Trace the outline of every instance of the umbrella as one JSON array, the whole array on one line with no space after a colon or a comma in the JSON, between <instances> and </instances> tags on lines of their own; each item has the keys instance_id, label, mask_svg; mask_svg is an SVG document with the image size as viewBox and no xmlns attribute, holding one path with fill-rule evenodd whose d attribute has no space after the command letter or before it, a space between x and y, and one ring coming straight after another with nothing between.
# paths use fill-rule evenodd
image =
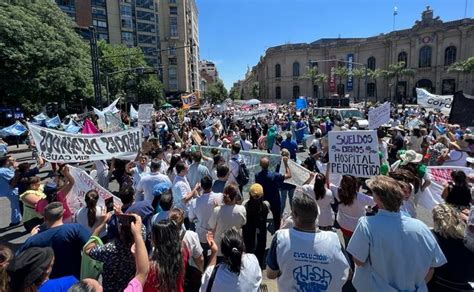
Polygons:
<instances>
[{"instance_id":1,"label":"umbrella","mask_svg":"<svg viewBox=\"0 0 474 292\"><path fill-rule=\"evenodd\" d=\"M174 106L170 105L172 104L166 103L162 105L161 108L171 108Z\"/></svg>"},{"instance_id":2,"label":"umbrella","mask_svg":"<svg viewBox=\"0 0 474 292\"><path fill-rule=\"evenodd\" d=\"M257 99L251 99L247 101L246 104L249 105L258 105L262 102Z\"/></svg>"}]
</instances>

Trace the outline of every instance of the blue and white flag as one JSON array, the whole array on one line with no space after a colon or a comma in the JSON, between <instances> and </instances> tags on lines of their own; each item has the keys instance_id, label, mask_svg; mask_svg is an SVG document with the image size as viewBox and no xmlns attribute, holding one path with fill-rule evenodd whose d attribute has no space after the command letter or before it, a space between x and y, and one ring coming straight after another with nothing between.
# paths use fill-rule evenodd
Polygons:
<instances>
[{"instance_id":1,"label":"blue and white flag","mask_svg":"<svg viewBox=\"0 0 474 292\"><path fill-rule=\"evenodd\" d=\"M40 114L34 117L32 123L38 125L42 126L46 126L46 120L50 118L49 117L43 113L40 113Z\"/></svg>"},{"instance_id":2,"label":"blue and white flag","mask_svg":"<svg viewBox=\"0 0 474 292\"><path fill-rule=\"evenodd\" d=\"M50 119L46 120L46 122L45 123L48 128L57 128L60 124L61 126L61 121L58 115L56 115L56 116Z\"/></svg>"},{"instance_id":3,"label":"blue and white flag","mask_svg":"<svg viewBox=\"0 0 474 292\"><path fill-rule=\"evenodd\" d=\"M130 107L130 116L131 120L137 120L138 118L138 112L134 107L132 104Z\"/></svg>"},{"instance_id":4,"label":"blue and white flag","mask_svg":"<svg viewBox=\"0 0 474 292\"><path fill-rule=\"evenodd\" d=\"M27 130L27 128L22 124L18 121L16 123L8 127L4 128L0 130L0 136L19 136L26 132Z\"/></svg>"}]
</instances>

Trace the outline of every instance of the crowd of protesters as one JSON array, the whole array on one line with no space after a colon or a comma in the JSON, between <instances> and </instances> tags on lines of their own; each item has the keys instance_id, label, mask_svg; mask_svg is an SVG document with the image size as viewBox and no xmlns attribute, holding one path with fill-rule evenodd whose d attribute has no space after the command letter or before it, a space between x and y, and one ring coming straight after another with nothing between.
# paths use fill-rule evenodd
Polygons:
<instances>
[{"instance_id":1,"label":"crowd of protesters","mask_svg":"<svg viewBox=\"0 0 474 292\"><path fill-rule=\"evenodd\" d=\"M449 124L441 114L418 108L393 111L389 126L378 128L381 175L365 179L344 175L336 179L327 171L328 155L327 133L334 130L350 131L357 128L357 121L353 119L340 124L331 116L315 117L310 110L296 111L292 106L280 106L257 116L242 118L231 112L218 113L210 109L182 116L177 110L157 111L151 124L144 127L143 133L147 140L133 162L117 159L93 162L97 180L106 190L114 179L120 187L113 192L123 203L112 208L99 205L99 194L93 189L84 195L84 207L73 214L66 201L75 183L67 165L58 163L52 177L42 181L37 175L44 162L40 156L36 168L17 163L12 155L0 156L0 195L10 200L11 214L10 228L22 224L31 235L14 254L7 246L0 246L0 291L260 291L264 272L268 279L277 279L278 291L470 291L474 289L474 214L472 195L473 175L462 170L454 170L440 195L444 201L432 208L433 224L432 229L416 218L421 194L432 184L426 168L430 166L474 167L474 134L467 128ZM282 155L281 163L274 166L264 154L259 160L259 172L249 173L242 151ZM311 172L303 185L295 185L288 182L295 175L288 164L291 159ZM307 150L309 155L301 161L298 153ZM204 145L213 147L209 155L201 149ZM268 251L267 235L273 235ZM231 152L225 159L223 149Z\"/></svg>"}]
</instances>

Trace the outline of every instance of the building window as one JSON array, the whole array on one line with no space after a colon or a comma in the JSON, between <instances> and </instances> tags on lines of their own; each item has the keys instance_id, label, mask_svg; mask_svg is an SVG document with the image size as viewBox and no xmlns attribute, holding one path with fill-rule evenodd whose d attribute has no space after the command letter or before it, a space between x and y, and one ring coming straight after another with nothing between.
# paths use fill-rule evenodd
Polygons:
<instances>
[{"instance_id":1,"label":"building window","mask_svg":"<svg viewBox=\"0 0 474 292\"><path fill-rule=\"evenodd\" d=\"M155 25L147 23L143 23L139 22L137 24L137 30L143 32L148 32L153 33L157 30L156 29Z\"/></svg>"},{"instance_id":2,"label":"building window","mask_svg":"<svg viewBox=\"0 0 474 292\"><path fill-rule=\"evenodd\" d=\"M133 33L129 32L122 32L121 34L122 42L125 43L129 44L133 44Z\"/></svg>"},{"instance_id":3,"label":"building window","mask_svg":"<svg viewBox=\"0 0 474 292\"><path fill-rule=\"evenodd\" d=\"M169 0L169 3L172 4L176 4L177 2L177 0Z\"/></svg>"},{"instance_id":4,"label":"building window","mask_svg":"<svg viewBox=\"0 0 474 292\"><path fill-rule=\"evenodd\" d=\"M367 96L370 97L374 97L375 95L375 83L372 82L367 84Z\"/></svg>"},{"instance_id":5,"label":"building window","mask_svg":"<svg viewBox=\"0 0 474 292\"><path fill-rule=\"evenodd\" d=\"M106 10L104 8L92 7L92 13L93 15L106 16Z\"/></svg>"},{"instance_id":6,"label":"building window","mask_svg":"<svg viewBox=\"0 0 474 292\"><path fill-rule=\"evenodd\" d=\"M169 44L169 48L168 52L169 56L176 56L176 44Z\"/></svg>"},{"instance_id":7,"label":"building window","mask_svg":"<svg viewBox=\"0 0 474 292\"><path fill-rule=\"evenodd\" d=\"M294 77L298 77L300 74L300 66L298 62L294 62L293 65L293 75Z\"/></svg>"},{"instance_id":8,"label":"building window","mask_svg":"<svg viewBox=\"0 0 474 292\"><path fill-rule=\"evenodd\" d=\"M404 66L406 69L407 65L407 59L408 57L406 52L402 52L398 54L398 63L403 62L404 62Z\"/></svg>"},{"instance_id":9,"label":"building window","mask_svg":"<svg viewBox=\"0 0 474 292\"><path fill-rule=\"evenodd\" d=\"M300 87L298 85L294 85L296 86L293 86L293 99L297 99L300 95Z\"/></svg>"},{"instance_id":10,"label":"building window","mask_svg":"<svg viewBox=\"0 0 474 292\"><path fill-rule=\"evenodd\" d=\"M170 37L178 37L178 23L177 16L170 16Z\"/></svg>"},{"instance_id":11,"label":"building window","mask_svg":"<svg viewBox=\"0 0 474 292\"><path fill-rule=\"evenodd\" d=\"M454 46L450 46L445 49L444 65L447 66L449 66L453 64L456 60L456 47Z\"/></svg>"},{"instance_id":12,"label":"building window","mask_svg":"<svg viewBox=\"0 0 474 292\"><path fill-rule=\"evenodd\" d=\"M133 24L132 23L132 15L131 6L127 5L121 5L120 10L121 18L121 22L122 28L131 29L132 29Z\"/></svg>"},{"instance_id":13,"label":"building window","mask_svg":"<svg viewBox=\"0 0 474 292\"><path fill-rule=\"evenodd\" d=\"M427 67L431 67L432 49L430 46L425 46L421 48L419 52L419 66L420 68Z\"/></svg>"},{"instance_id":14,"label":"building window","mask_svg":"<svg viewBox=\"0 0 474 292\"><path fill-rule=\"evenodd\" d=\"M442 95L451 95L455 93L455 79L444 79L442 82Z\"/></svg>"},{"instance_id":15,"label":"building window","mask_svg":"<svg viewBox=\"0 0 474 292\"><path fill-rule=\"evenodd\" d=\"M279 86L278 85L275 89L275 99L281 99L281 87Z\"/></svg>"},{"instance_id":16,"label":"building window","mask_svg":"<svg viewBox=\"0 0 474 292\"><path fill-rule=\"evenodd\" d=\"M276 78L280 78L281 76L281 68L280 64L276 64L275 67L275 76Z\"/></svg>"},{"instance_id":17,"label":"building window","mask_svg":"<svg viewBox=\"0 0 474 292\"><path fill-rule=\"evenodd\" d=\"M169 65L177 65L177 58L169 58Z\"/></svg>"},{"instance_id":18,"label":"building window","mask_svg":"<svg viewBox=\"0 0 474 292\"><path fill-rule=\"evenodd\" d=\"M177 7L170 7L170 14L173 15L177 15L178 14Z\"/></svg>"},{"instance_id":19,"label":"building window","mask_svg":"<svg viewBox=\"0 0 474 292\"><path fill-rule=\"evenodd\" d=\"M100 28L107 28L107 23L106 21L94 20L93 21L93 25Z\"/></svg>"},{"instance_id":20,"label":"building window","mask_svg":"<svg viewBox=\"0 0 474 292\"><path fill-rule=\"evenodd\" d=\"M154 13L145 11L138 10L136 13L137 13L137 18L138 20L153 21L155 20L155 16Z\"/></svg>"},{"instance_id":21,"label":"building window","mask_svg":"<svg viewBox=\"0 0 474 292\"><path fill-rule=\"evenodd\" d=\"M149 9L153 9L153 0L135 0L135 5L138 7L146 8Z\"/></svg>"},{"instance_id":22,"label":"building window","mask_svg":"<svg viewBox=\"0 0 474 292\"><path fill-rule=\"evenodd\" d=\"M369 59L368 57L367 64L367 68L371 70L375 70L376 66L376 61L375 57L370 57Z\"/></svg>"},{"instance_id":23,"label":"building window","mask_svg":"<svg viewBox=\"0 0 474 292\"><path fill-rule=\"evenodd\" d=\"M432 81L428 79L421 79L415 84L415 88L423 88L432 93L434 93L434 90ZM414 95L416 95L415 93Z\"/></svg>"},{"instance_id":24,"label":"building window","mask_svg":"<svg viewBox=\"0 0 474 292\"><path fill-rule=\"evenodd\" d=\"M108 34L100 33L97 34L98 39L108 41Z\"/></svg>"},{"instance_id":25,"label":"building window","mask_svg":"<svg viewBox=\"0 0 474 292\"><path fill-rule=\"evenodd\" d=\"M156 37L147 35L143 35L139 34L138 37L138 41L139 43L154 44L156 43Z\"/></svg>"},{"instance_id":26,"label":"building window","mask_svg":"<svg viewBox=\"0 0 474 292\"><path fill-rule=\"evenodd\" d=\"M176 68L172 67L171 66L168 70L168 78L169 90L171 90L176 91L178 88L177 76L177 72Z\"/></svg>"}]
</instances>

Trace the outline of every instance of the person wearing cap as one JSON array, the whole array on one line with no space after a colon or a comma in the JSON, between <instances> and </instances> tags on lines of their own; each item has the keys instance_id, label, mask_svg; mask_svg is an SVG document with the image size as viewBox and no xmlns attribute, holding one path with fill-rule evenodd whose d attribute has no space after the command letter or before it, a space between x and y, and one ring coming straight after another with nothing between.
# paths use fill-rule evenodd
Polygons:
<instances>
[{"instance_id":1,"label":"person wearing cap","mask_svg":"<svg viewBox=\"0 0 474 292\"><path fill-rule=\"evenodd\" d=\"M32 236L26 240L24 244L20 247L20 252L32 247L40 247L51 246L56 257L52 269L50 277L57 278L71 275L80 278L81 258L81 253L83 247L89 239L91 234L85 227L77 223L63 223L64 207L60 202L52 202L45 207L44 212L44 225L35 227L31 232Z\"/></svg>"},{"instance_id":2,"label":"person wearing cap","mask_svg":"<svg viewBox=\"0 0 474 292\"><path fill-rule=\"evenodd\" d=\"M250 187L249 192L250 198L244 204L247 216L246 223L242 228L243 237L246 249L246 252L255 254L258 260L261 269L265 269L265 260L264 258L266 245L267 231L266 222L267 224L267 218L270 211L270 206L269 202L263 199L263 188L260 184L256 183Z\"/></svg>"},{"instance_id":3,"label":"person wearing cap","mask_svg":"<svg viewBox=\"0 0 474 292\"><path fill-rule=\"evenodd\" d=\"M156 187L155 186L155 190L154 194L156 194L155 200L156 198L158 202L156 209L155 207L156 213L153 217L152 216L151 223L152 225L162 220L164 220L168 219L169 212L173 206L174 204L173 196L171 190L171 186L166 185L166 186L162 185L165 183L163 183L159 185L162 189L158 191Z\"/></svg>"},{"instance_id":4,"label":"person wearing cap","mask_svg":"<svg viewBox=\"0 0 474 292\"><path fill-rule=\"evenodd\" d=\"M204 251L205 266L208 262L208 256L209 246L207 242L207 232L211 230L209 223L210 218L213 213L214 207L218 206L223 204L223 193L216 193L212 191L213 183L212 179L208 176L201 178L201 187L203 191L200 196L191 200L189 206L189 221L195 221L196 225L196 233L198 234L199 240Z\"/></svg>"},{"instance_id":5,"label":"person wearing cap","mask_svg":"<svg viewBox=\"0 0 474 292\"><path fill-rule=\"evenodd\" d=\"M10 291L37 291L41 292L56 291L65 291L78 281L77 277L71 276L66 276L54 279L50 279L52 270L55 260L55 255L53 249L50 247L32 247L21 252L11 260L7 268L7 272L10 278Z\"/></svg>"},{"instance_id":6,"label":"person wearing cap","mask_svg":"<svg viewBox=\"0 0 474 292\"><path fill-rule=\"evenodd\" d=\"M378 214L371 216L365 216L361 217L346 250L352 257L356 265L355 275L352 282L357 291L427 291L426 283L430 280L433 274L434 268L442 266L446 263L446 259L441 249L429 228L422 222L404 215L399 211L403 200L403 191L400 185L395 179L385 176L378 176L365 182L371 191L379 208Z\"/></svg>"},{"instance_id":7,"label":"person wearing cap","mask_svg":"<svg viewBox=\"0 0 474 292\"><path fill-rule=\"evenodd\" d=\"M350 269L348 260L344 254L340 240L335 232L319 230L316 225L318 215L318 207L315 199L305 193L298 193L293 198L292 209L294 227L278 230L274 236L268 252L267 261L267 278L277 280L279 291L341 291L349 276Z\"/></svg>"}]
</instances>

